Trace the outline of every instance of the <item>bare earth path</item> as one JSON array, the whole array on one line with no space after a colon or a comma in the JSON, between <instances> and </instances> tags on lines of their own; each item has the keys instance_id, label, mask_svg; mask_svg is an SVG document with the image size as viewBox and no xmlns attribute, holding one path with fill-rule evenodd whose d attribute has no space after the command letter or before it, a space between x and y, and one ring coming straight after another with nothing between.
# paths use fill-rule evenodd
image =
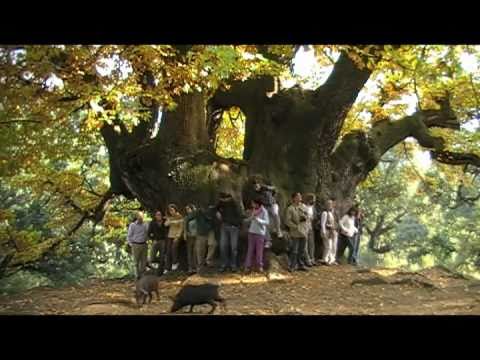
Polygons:
<instances>
[{"instance_id":1,"label":"bare earth path","mask_svg":"<svg viewBox=\"0 0 480 360\"><path fill-rule=\"evenodd\" d=\"M229 274L225 275L213 274L206 277L193 276L189 278L179 275L168 277L160 281L160 300L154 298L151 304L138 308L134 302L133 296L134 282L127 280L115 280L109 281L93 280L80 286L59 289L47 288L37 288L18 295L0 297L0 314L101 315L163 315L167 313L171 303L167 295L174 295L184 283L217 282L221 284L221 293L227 300L227 310L217 307L216 315L279 315L283 314L314 315L448 315L452 314L473 315L480 315L480 286L478 282L462 278L439 268L426 269L418 273L403 273L398 270L376 269L358 269L345 265L332 267L316 267L307 273L290 274L282 272L273 273L270 279L263 275L254 274L246 276ZM211 307L201 306L194 309L194 315L206 314Z\"/></svg>"}]
</instances>

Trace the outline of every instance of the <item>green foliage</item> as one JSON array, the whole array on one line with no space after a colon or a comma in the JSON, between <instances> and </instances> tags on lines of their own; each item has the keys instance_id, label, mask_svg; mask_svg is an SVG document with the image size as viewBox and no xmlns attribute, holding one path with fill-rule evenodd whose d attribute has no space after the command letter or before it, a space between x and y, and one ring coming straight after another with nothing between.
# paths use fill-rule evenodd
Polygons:
<instances>
[{"instance_id":1,"label":"green foliage","mask_svg":"<svg viewBox=\"0 0 480 360\"><path fill-rule=\"evenodd\" d=\"M25 291L36 287L43 286L53 286L54 284L48 277L34 272L28 271L19 271L9 277L5 278L0 278L0 294L5 295L12 294Z\"/></svg>"},{"instance_id":2,"label":"green foliage","mask_svg":"<svg viewBox=\"0 0 480 360\"><path fill-rule=\"evenodd\" d=\"M0 280L0 291L11 293L11 292L22 291L37 286L63 286L81 283L89 278L117 278L125 276L131 273L131 258L127 251L126 244L126 225L121 228L113 228L106 226L98 226L97 232L93 235L91 227L84 227L69 239L61 242L55 250L46 252L35 261L17 272ZM122 218L127 218L126 213Z\"/></svg>"},{"instance_id":3,"label":"green foliage","mask_svg":"<svg viewBox=\"0 0 480 360\"><path fill-rule=\"evenodd\" d=\"M458 186L463 186L461 195L468 199L477 197L480 183L476 177L460 171L453 176L451 171L445 173L443 167L433 164L423 175L396 147L383 157L389 163L378 167L360 187L358 194L367 215L366 225L372 231L383 216L385 220L382 226L389 228L375 240L375 248L388 244L393 249L386 254L375 254L364 244L363 261L371 265L380 264L391 266L405 266L414 269L427 266L441 265L478 276L478 270L480 250L480 228L477 220L480 213L479 201L465 202L458 194ZM365 233L366 244L370 238L368 232ZM399 214L406 214L398 219Z\"/></svg>"},{"instance_id":4,"label":"green foliage","mask_svg":"<svg viewBox=\"0 0 480 360\"><path fill-rule=\"evenodd\" d=\"M33 192L26 190L17 190L11 185L3 182L0 186L0 196L2 207L0 211L0 255L15 253L11 263L15 265L0 282L0 291L9 292L21 291L37 286L59 286L79 283L90 277L103 278L113 278L125 276L130 273L131 259L126 250L126 231L128 220L132 218L132 210L140 205L134 201L129 201L119 198L112 202L111 210L101 223L96 225L94 234L91 222L81 228L72 236L65 236L68 229L68 214L62 214L53 198L37 198Z\"/></svg>"}]
</instances>

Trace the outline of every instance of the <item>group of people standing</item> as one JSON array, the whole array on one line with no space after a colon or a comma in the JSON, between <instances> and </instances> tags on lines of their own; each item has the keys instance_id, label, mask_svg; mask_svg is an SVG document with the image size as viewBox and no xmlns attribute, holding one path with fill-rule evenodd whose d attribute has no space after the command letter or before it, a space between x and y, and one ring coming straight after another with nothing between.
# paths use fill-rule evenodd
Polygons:
<instances>
[{"instance_id":1,"label":"group of people standing","mask_svg":"<svg viewBox=\"0 0 480 360\"><path fill-rule=\"evenodd\" d=\"M285 218L285 224L288 228L290 236L289 265L289 271L308 271L307 267L319 265L338 265L347 247L349 250L348 263L352 265L358 265L359 247L362 231L363 216L359 207L353 207L338 221L334 199L328 200L323 211L317 213L315 205L315 195L307 193L305 204L302 200L302 194L297 192L292 195L292 202L287 209ZM321 246L321 251L315 252L316 244Z\"/></svg>"},{"instance_id":2,"label":"group of people standing","mask_svg":"<svg viewBox=\"0 0 480 360\"><path fill-rule=\"evenodd\" d=\"M219 272L231 271L236 273L239 269L239 238L242 230L246 231L248 240L246 256L243 268L247 273L255 269L260 272L264 271L264 250L272 247L272 236L282 239L285 235L282 230L279 207L275 197L275 187L255 182L253 186L254 191L247 201L244 213L239 204L229 193L221 193L217 203L206 208L197 208L192 204L185 206L183 217L175 204L169 204L165 215L158 209L154 214L154 218L149 224L145 223L143 213L137 213L136 220L129 225L127 239L132 250L137 278L141 276L151 264L157 263L157 273L163 274L179 269L179 248L181 241L185 241L189 274L203 271L214 266L217 238L219 238L220 261ZM348 258L349 263L355 265L358 260L359 243L361 234L361 214L358 208L352 208L338 222L334 209L334 200L329 200L324 211L318 214L315 207L315 196L309 193L304 204L301 193L294 193L285 214L285 226L288 235L289 271L307 271L307 267L323 264L327 265L338 264L337 260L348 247L350 252ZM316 242L323 249L322 256L316 256L315 247ZM147 239L152 241L149 257ZM319 231L321 236L321 242L317 241Z\"/></svg>"},{"instance_id":3,"label":"group of people standing","mask_svg":"<svg viewBox=\"0 0 480 360\"><path fill-rule=\"evenodd\" d=\"M194 205L190 204L185 207L185 217L181 215L175 204L170 204L164 216L160 210L155 211L154 217L148 225L144 221L144 216L142 212L138 212L135 221L129 225L127 239L128 243L131 247L135 265L136 276L140 277L145 271L147 267L151 267L155 262L158 266L157 271L160 275L179 268L179 248L181 240L186 242L189 271L191 273L206 265L213 266L213 258L216 245L214 230L214 208L209 208L205 210L197 209ZM147 240L151 240L151 248L149 257Z\"/></svg>"}]
</instances>

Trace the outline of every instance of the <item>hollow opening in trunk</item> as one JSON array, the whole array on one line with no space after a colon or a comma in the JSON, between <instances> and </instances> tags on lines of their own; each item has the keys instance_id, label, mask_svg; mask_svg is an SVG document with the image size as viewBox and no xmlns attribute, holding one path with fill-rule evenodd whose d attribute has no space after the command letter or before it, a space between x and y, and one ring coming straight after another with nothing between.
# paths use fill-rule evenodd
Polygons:
<instances>
[{"instance_id":1,"label":"hollow opening in trunk","mask_svg":"<svg viewBox=\"0 0 480 360\"><path fill-rule=\"evenodd\" d=\"M215 150L216 154L225 158L229 158L242 159L244 149L245 129L246 117L239 107L231 107L223 111L221 120L216 134L215 145Z\"/></svg>"}]
</instances>

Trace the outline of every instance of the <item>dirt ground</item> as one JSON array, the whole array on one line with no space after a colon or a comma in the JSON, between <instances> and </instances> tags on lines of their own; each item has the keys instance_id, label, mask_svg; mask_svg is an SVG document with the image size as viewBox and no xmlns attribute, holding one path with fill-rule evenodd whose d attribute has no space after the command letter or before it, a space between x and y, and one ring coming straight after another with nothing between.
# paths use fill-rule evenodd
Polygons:
<instances>
[{"instance_id":1,"label":"dirt ground","mask_svg":"<svg viewBox=\"0 0 480 360\"><path fill-rule=\"evenodd\" d=\"M282 271L272 272L269 276L257 274L246 275L234 274L213 274L201 277L197 275L189 277L180 274L168 276L160 281L160 299L154 298L151 304L138 308L133 297L134 282L130 280L92 280L80 286L59 289L47 288L37 288L18 295L0 297L0 314L99 315L167 315L172 302L167 296L174 295L185 283L196 283L215 282L221 284L220 292L227 300L227 310L217 307L215 315L403 315L480 315L480 283L451 273L441 268L430 268L417 273L407 273L399 270L381 269L360 269L345 265L328 267L322 266L312 268L309 272L288 274ZM207 314L210 309L209 305L195 307L193 315ZM177 315L187 314L188 306Z\"/></svg>"}]
</instances>

